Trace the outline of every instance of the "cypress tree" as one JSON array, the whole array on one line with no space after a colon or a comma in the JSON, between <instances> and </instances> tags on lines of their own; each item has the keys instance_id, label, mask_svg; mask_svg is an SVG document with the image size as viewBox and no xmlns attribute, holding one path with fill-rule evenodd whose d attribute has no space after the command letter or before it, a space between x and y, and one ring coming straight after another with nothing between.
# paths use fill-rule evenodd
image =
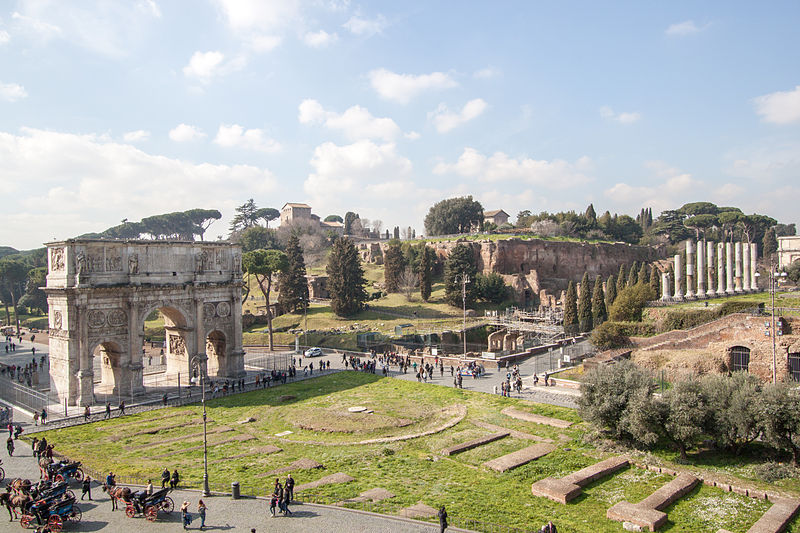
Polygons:
<instances>
[{"instance_id":1,"label":"cypress tree","mask_svg":"<svg viewBox=\"0 0 800 533\"><path fill-rule=\"evenodd\" d=\"M762 253L763 257L768 257L777 251L778 247L778 242L775 233L774 229L770 229L765 232L762 243Z\"/></svg>"},{"instance_id":2,"label":"cypress tree","mask_svg":"<svg viewBox=\"0 0 800 533\"><path fill-rule=\"evenodd\" d=\"M308 282L306 276L306 269L303 252L297 235L293 234L288 239L285 252L287 257L288 267L285 273L281 274L279 278L279 285L280 289L278 303L287 312L297 311L303 309L307 306L309 299Z\"/></svg>"},{"instance_id":3,"label":"cypress tree","mask_svg":"<svg viewBox=\"0 0 800 533\"><path fill-rule=\"evenodd\" d=\"M616 290L616 279L613 274L608 277L606 284L606 311L613 303L616 298L617 291Z\"/></svg>"},{"instance_id":4,"label":"cypress tree","mask_svg":"<svg viewBox=\"0 0 800 533\"><path fill-rule=\"evenodd\" d=\"M386 290L391 293L399 292L401 283L401 277L407 265L402 250L400 242L396 240L391 240L384 254L384 274Z\"/></svg>"},{"instance_id":5,"label":"cypress tree","mask_svg":"<svg viewBox=\"0 0 800 533\"><path fill-rule=\"evenodd\" d=\"M434 251L426 246L424 242L419 245L420 249L419 255L420 259L419 266L419 281L420 293L422 300L427 302L429 300L432 290L433 267L434 257Z\"/></svg>"},{"instance_id":6,"label":"cypress tree","mask_svg":"<svg viewBox=\"0 0 800 533\"><path fill-rule=\"evenodd\" d=\"M661 297L660 272L654 264L651 266L649 283L657 299Z\"/></svg>"},{"instance_id":7,"label":"cypress tree","mask_svg":"<svg viewBox=\"0 0 800 533\"><path fill-rule=\"evenodd\" d=\"M471 306L477 297L477 269L474 254L471 246L464 244L458 244L451 251L446 261L444 274L445 296L445 301L452 306L458 307L462 307L462 276L466 275L468 279L466 287L466 305Z\"/></svg>"},{"instance_id":8,"label":"cypress tree","mask_svg":"<svg viewBox=\"0 0 800 533\"><path fill-rule=\"evenodd\" d=\"M358 253L352 242L346 238L338 238L334 241L326 269L328 276L328 288L331 298L331 309L337 316L350 316L363 309L364 303L367 299L367 294L364 288L366 282Z\"/></svg>"},{"instance_id":9,"label":"cypress tree","mask_svg":"<svg viewBox=\"0 0 800 533\"><path fill-rule=\"evenodd\" d=\"M585 273L582 279L580 287L580 292L577 309L580 332L586 332L592 330L592 288L589 279L588 273Z\"/></svg>"},{"instance_id":10,"label":"cypress tree","mask_svg":"<svg viewBox=\"0 0 800 533\"><path fill-rule=\"evenodd\" d=\"M563 323L565 334L570 335L577 334L579 323L577 308L577 297L576 288L574 282L570 281L566 292L564 304Z\"/></svg>"},{"instance_id":11,"label":"cypress tree","mask_svg":"<svg viewBox=\"0 0 800 533\"><path fill-rule=\"evenodd\" d=\"M638 275L638 282L646 284L650 282L650 269L647 264L643 262L639 270Z\"/></svg>"},{"instance_id":12,"label":"cypress tree","mask_svg":"<svg viewBox=\"0 0 800 533\"><path fill-rule=\"evenodd\" d=\"M638 262L634 261L629 271L627 280L626 287L632 287L636 285L638 281Z\"/></svg>"},{"instance_id":13,"label":"cypress tree","mask_svg":"<svg viewBox=\"0 0 800 533\"><path fill-rule=\"evenodd\" d=\"M626 286L627 275L627 271L624 265L620 265L620 269L617 277L616 284L616 294L619 295Z\"/></svg>"},{"instance_id":14,"label":"cypress tree","mask_svg":"<svg viewBox=\"0 0 800 533\"><path fill-rule=\"evenodd\" d=\"M605 303L605 295L601 278L598 274L595 281L594 291L592 297L592 308L593 326L596 327L604 322L607 318L607 309Z\"/></svg>"}]
</instances>

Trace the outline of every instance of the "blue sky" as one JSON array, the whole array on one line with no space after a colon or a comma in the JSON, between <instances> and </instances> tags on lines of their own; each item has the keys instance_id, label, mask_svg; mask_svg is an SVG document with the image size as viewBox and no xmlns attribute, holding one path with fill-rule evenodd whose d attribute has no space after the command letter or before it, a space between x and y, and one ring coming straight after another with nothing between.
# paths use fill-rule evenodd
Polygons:
<instances>
[{"instance_id":1,"label":"blue sky","mask_svg":"<svg viewBox=\"0 0 800 533\"><path fill-rule=\"evenodd\" d=\"M598 209L636 214L642 206L655 211L703 200L768 214L785 223L796 222L800 188L800 7L797 2L362 2L339 0L80 1L0 0L0 182L4 195L0 243L24 249L158 213L199 207L220 209L225 218L211 227L210 236L225 235L234 207L253 197L258 205L280 208L285 202L308 202L319 216L354 211L387 227L412 225L420 234L426 209L442 198L472 193L487 209L503 208L514 217L521 210Z\"/></svg>"}]
</instances>

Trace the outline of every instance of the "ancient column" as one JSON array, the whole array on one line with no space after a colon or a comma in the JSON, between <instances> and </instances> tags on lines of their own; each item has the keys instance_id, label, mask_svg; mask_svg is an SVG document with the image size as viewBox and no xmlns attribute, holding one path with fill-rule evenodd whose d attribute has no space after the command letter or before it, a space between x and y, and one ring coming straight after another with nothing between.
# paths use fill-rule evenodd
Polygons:
<instances>
[{"instance_id":1,"label":"ancient column","mask_svg":"<svg viewBox=\"0 0 800 533\"><path fill-rule=\"evenodd\" d=\"M725 243L726 251L726 263L725 267L726 279L726 294L734 294L733 271L733 245L730 241Z\"/></svg>"},{"instance_id":2,"label":"ancient column","mask_svg":"<svg viewBox=\"0 0 800 533\"><path fill-rule=\"evenodd\" d=\"M694 263L695 245L694 240L690 239L686 241L686 291L685 296L690 299L695 297L694 274Z\"/></svg>"},{"instance_id":3,"label":"ancient column","mask_svg":"<svg viewBox=\"0 0 800 533\"><path fill-rule=\"evenodd\" d=\"M725 294L725 271L724 254L725 244L721 242L717 244L717 288L716 293L719 297Z\"/></svg>"},{"instance_id":4,"label":"ancient column","mask_svg":"<svg viewBox=\"0 0 800 533\"><path fill-rule=\"evenodd\" d=\"M697 244L697 298L706 298L706 292L705 288L706 286L705 277L706 273L705 262L705 246L704 241L699 241Z\"/></svg>"},{"instance_id":5,"label":"ancient column","mask_svg":"<svg viewBox=\"0 0 800 533\"><path fill-rule=\"evenodd\" d=\"M757 243L750 243L750 253L751 257L750 262L750 266L751 288L754 292L759 290L757 282L757 278L756 274L757 270L757 262L758 258L757 251Z\"/></svg>"},{"instance_id":6,"label":"ancient column","mask_svg":"<svg viewBox=\"0 0 800 533\"><path fill-rule=\"evenodd\" d=\"M742 292L742 241L735 242L735 256L734 277L734 291L738 293Z\"/></svg>"},{"instance_id":7,"label":"ancient column","mask_svg":"<svg viewBox=\"0 0 800 533\"><path fill-rule=\"evenodd\" d=\"M707 289L706 294L708 297L712 297L714 293L714 251L715 247L713 242L709 241L706 244L706 267L707 271L706 278L706 285Z\"/></svg>"},{"instance_id":8,"label":"ancient column","mask_svg":"<svg viewBox=\"0 0 800 533\"><path fill-rule=\"evenodd\" d=\"M675 292L675 299L682 300L684 295L682 287L682 274L681 255L677 253L674 258Z\"/></svg>"},{"instance_id":9,"label":"ancient column","mask_svg":"<svg viewBox=\"0 0 800 533\"><path fill-rule=\"evenodd\" d=\"M672 301L671 292L670 277L668 273L662 273L661 285L662 289L662 295L661 300L667 302Z\"/></svg>"},{"instance_id":10,"label":"ancient column","mask_svg":"<svg viewBox=\"0 0 800 533\"><path fill-rule=\"evenodd\" d=\"M751 273L750 262L749 243L745 243L743 247L742 276L742 290L745 292L751 292Z\"/></svg>"}]
</instances>

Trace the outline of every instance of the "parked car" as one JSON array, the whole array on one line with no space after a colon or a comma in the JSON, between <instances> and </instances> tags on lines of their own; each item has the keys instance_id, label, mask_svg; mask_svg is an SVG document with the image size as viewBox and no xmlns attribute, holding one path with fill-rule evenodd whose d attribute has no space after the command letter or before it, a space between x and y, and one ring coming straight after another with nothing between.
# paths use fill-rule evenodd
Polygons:
<instances>
[{"instance_id":1,"label":"parked car","mask_svg":"<svg viewBox=\"0 0 800 533\"><path fill-rule=\"evenodd\" d=\"M318 347L313 347L311 348L310 348L304 352L305 357L315 357L322 356L323 354L322 349Z\"/></svg>"}]
</instances>

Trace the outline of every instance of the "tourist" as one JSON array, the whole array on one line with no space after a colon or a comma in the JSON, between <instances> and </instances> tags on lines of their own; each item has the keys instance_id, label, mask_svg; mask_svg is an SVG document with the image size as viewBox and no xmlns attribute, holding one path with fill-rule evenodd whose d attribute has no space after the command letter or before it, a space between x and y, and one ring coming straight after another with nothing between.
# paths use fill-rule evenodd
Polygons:
<instances>
[{"instance_id":1,"label":"tourist","mask_svg":"<svg viewBox=\"0 0 800 533\"><path fill-rule=\"evenodd\" d=\"M198 513L200 517L201 521L200 529L204 529L205 525L206 514L207 508L205 504L201 498L198 503Z\"/></svg>"},{"instance_id":2,"label":"tourist","mask_svg":"<svg viewBox=\"0 0 800 533\"><path fill-rule=\"evenodd\" d=\"M277 502L277 495L273 492L270 499L270 511L271 517L275 517Z\"/></svg>"},{"instance_id":3,"label":"tourist","mask_svg":"<svg viewBox=\"0 0 800 533\"><path fill-rule=\"evenodd\" d=\"M126 415L125 414L125 402L123 399L121 402L120 400L119 406L120 416Z\"/></svg>"},{"instance_id":4,"label":"tourist","mask_svg":"<svg viewBox=\"0 0 800 533\"><path fill-rule=\"evenodd\" d=\"M539 381L539 378L537 374L535 373L533 377L533 380L534 386L537 386Z\"/></svg>"},{"instance_id":5,"label":"tourist","mask_svg":"<svg viewBox=\"0 0 800 533\"><path fill-rule=\"evenodd\" d=\"M87 421L89 420L91 414L91 410L89 405L88 404L85 406L84 413L84 420Z\"/></svg>"},{"instance_id":6,"label":"tourist","mask_svg":"<svg viewBox=\"0 0 800 533\"><path fill-rule=\"evenodd\" d=\"M38 443L39 441L37 437L34 437L31 443L32 455L34 458L38 458Z\"/></svg>"},{"instance_id":7,"label":"tourist","mask_svg":"<svg viewBox=\"0 0 800 533\"><path fill-rule=\"evenodd\" d=\"M148 479L147 485L146 487L147 495L151 497L154 491L152 482Z\"/></svg>"},{"instance_id":8,"label":"tourist","mask_svg":"<svg viewBox=\"0 0 800 533\"><path fill-rule=\"evenodd\" d=\"M34 425L37 426L38 426L39 417L39 413L38 411L34 413L33 417Z\"/></svg>"},{"instance_id":9,"label":"tourist","mask_svg":"<svg viewBox=\"0 0 800 533\"><path fill-rule=\"evenodd\" d=\"M557 530L555 524L554 525L552 521L549 521L548 524L544 525L541 530L542 533L557 533Z\"/></svg>"},{"instance_id":10,"label":"tourist","mask_svg":"<svg viewBox=\"0 0 800 533\"><path fill-rule=\"evenodd\" d=\"M444 532L448 526L447 517L447 513L443 504L437 514L439 519L440 533L444 533Z\"/></svg>"},{"instance_id":11,"label":"tourist","mask_svg":"<svg viewBox=\"0 0 800 533\"><path fill-rule=\"evenodd\" d=\"M40 415L41 422L43 426L46 425L47 413L46 409L44 408L43 408Z\"/></svg>"},{"instance_id":12,"label":"tourist","mask_svg":"<svg viewBox=\"0 0 800 533\"><path fill-rule=\"evenodd\" d=\"M162 485L162 489L166 487L166 486L170 481L170 474L169 469L165 467L161 474Z\"/></svg>"},{"instance_id":13,"label":"tourist","mask_svg":"<svg viewBox=\"0 0 800 533\"><path fill-rule=\"evenodd\" d=\"M92 501L91 492L91 477L86 475L82 482L82 494L80 499L83 500L85 496L89 495L88 496L89 501Z\"/></svg>"},{"instance_id":14,"label":"tourist","mask_svg":"<svg viewBox=\"0 0 800 533\"><path fill-rule=\"evenodd\" d=\"M291 475L292 474L288 474L285 484L285 488L287 493L287 501L293 501L293 491L295 482Z\"/></svg>"},{"instance_id":15,"label":"tourist","mask_svg":"<svg viewBox=\"0 0 800 533\"><path fill-rule=\"evenodd\" d=\"M111 405L110 401L107 401L106 403L105 410L105 414L104 418L107 419L111 417Z\"/></svg>"},{"instance_id":16,"label":"tourist","mask_svg":"<svg viewBox=\"0 0 800 533\"><path fill-rule=\"evenodd\" d=\"M15 447L13 437L9 436L7 440L7 448L8 454L11 458L13 455L14 449Z\"/></svg>"},{"instance_id":17,"label":"tourist","mask_svg":"<svg viewBox=\"0 0 800 533\"><path fill-rule=\"evenodd\" d=\"M549 386L549 373L547 372L545 372L544 377L544 384L545 386Z\"/></svg>"},{"instance_id":18,"label":"tourist","mask_svg":"<svg viewBox=\"0 0 800 533\"><path fill-rule=\"evenodd\" d=\"M177 469L175 469L172 474L170 485L172 489L176 489L179 483L180 479Z\"/></svg>"},{"instance_id":19,"label":"tourist","mask_svg":"<svg viewBox=\"0 0 800 533\"><path fill-rule=\"evenodd\" d=\"M180 508L181 515L182 519L183 529L188 529L188 526L191 524L192 518L188 510L190 505L188 501L184 501Z\"/></svg>"}]
</instances>

